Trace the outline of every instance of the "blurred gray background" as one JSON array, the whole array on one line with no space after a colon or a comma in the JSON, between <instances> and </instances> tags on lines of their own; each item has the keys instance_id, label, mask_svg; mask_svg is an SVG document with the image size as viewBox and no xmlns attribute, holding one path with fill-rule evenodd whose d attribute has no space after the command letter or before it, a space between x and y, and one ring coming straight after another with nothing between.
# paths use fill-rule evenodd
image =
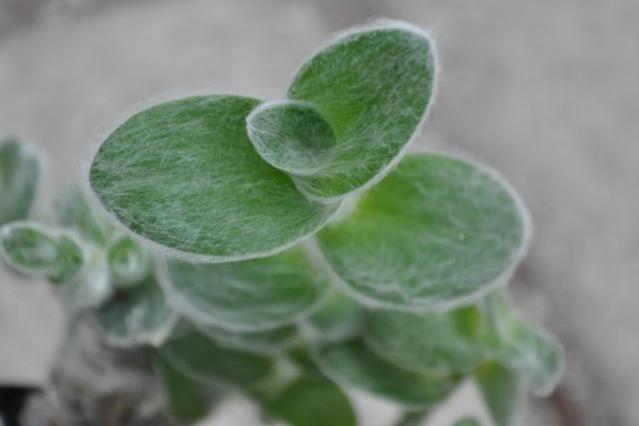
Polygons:
<instances>
[{"instance_id":1,"label":"blurred gray background","mask_svg":"<svg viewBox=\"0 0 639 426\"><path fill-rule=\"evenodd\" d=\"M639 418L639 128L639 24L639 2L615 0L327 0L323 1L249 0L0 0L0 132L18 135L40 146L50 158L47 179L36 215L61 185L79 177L93 145L133 105L163 93L201 91L242 93L270 99L282 97L292 74L304 59L336 31L382 16L405 19L436 32L443 71L438 99L421 141L426 144L451 144L500 170L524 196L536 223L536 232L530 255L512 283L515 298L524 311L556 332L567 347L568 371L558 391L549 399L533 403L526 425L636 425ZM0 270L0 381L43 382L63 330L60 309L47 286L22 282Z\"/></svg>"}]
</instances>

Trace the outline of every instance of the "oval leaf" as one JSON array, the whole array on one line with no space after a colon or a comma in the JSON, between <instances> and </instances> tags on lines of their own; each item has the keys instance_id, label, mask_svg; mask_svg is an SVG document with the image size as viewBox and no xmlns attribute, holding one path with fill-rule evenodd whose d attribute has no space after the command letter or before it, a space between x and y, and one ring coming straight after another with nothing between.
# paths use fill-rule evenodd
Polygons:
<instances>
[{"instance_id":1,"label":"oval leaf","mask_svg":"<svg viewBox=\"0 0 639 426\"><path fill-rule=\"evenodd\" d=\"M303 247L298 246L274 256L237 262L206 264L198 264L174 260L168 262L166 277L162 282L170 303L174 309L195 323L211 325L234 331L258 331L276 328L308 315L313 308L317 305L328 286L329 278L326 272L314 264Z\"/></svg>"},{"instance_id":2,"label":"oval leaf","mask_svg":"<svg viewBox=\"0 0 639 426\"><path fill-rule=\"evenodd\" d=\"M389 363L378 357L361 343L351 342L326 346L317 350L314 356L317 364L323 373L329 378L347 389L352 388L360 389L391 400L409 407L426 407L435 405L443 401L458 384L460 379L454 377L438 378L412 372Z\"/></svg>"},{"instance_id":3,"label":"oval leaf","mask_svg":"<svg viewBox=\"0 0 639 426\"><path fill-rule=\"evenodd\" d=\"M13 222L0 228L0 252L7 263L17 271L33 278L45 278L56 284L70 282L80 273L86 260L86 254L79 242L69 234L58 230L50 229L36 223L28 222Z\"/></svg>"},{"instance_id":4,"label":"oval leaf","mask_svg":"<svg viewBox=\"0 0 639 426\"><path fill-rule=\"evenodd\" d=\"M357 422L353 409L346 395L335 385L327 381L300 378L289 386L273 400L265 404L265 410L269 415L285 421L291 426L356 426Z\"/></svg>"},{"instance_id":5,"label":"oval leaf","mask_svg":"<svg viewBox=\"0 0 639 426\"><path fill-rule=\"evenodd\" d=\"M360 29L343 36L311 58L299 71L289 89L288 98L310 103L330 125L336 139L331 155L324 159L321 169L307 176L294 176L297 186L312 198L328 200L339 198L359 188L371 185L389 171L419 128L425 118L435 85L436 66L431 39L422 31L403 22L391 22L384 25ZM289 129L287 117L274 128Z\"/></svg>"},{"instance_id":6,"label":"oval leaf","mask_svg":"<svg viewBox=\"0 0 639 426\"><path fill-rule=\"evenodd\" d=\"M467 301L506 281L516 264L524 256L528 231L525 211L512 191L494 175L470 163L443 155L421 153L405 157L396 170L360 199L347 215L324 229L318 235L319 246L337 273L355 296L372 305L420 311L450 308Z\"/></svg>"},{"instance_id":7,"label":"oval leaf","mask_svg":"<svg viewBox=\"0 0 639 426\"><path fill-rule=\"evenodd\" d=\"M274 168L259 157L247 136L245 121L247 115L260 102L254 99L232 96L201 96L160 104L135 115L115 130L101 146L91 166L90 183L103 205L132 231L178 255L209 261L226 261L264 256L284 249L317 230L330 218L337 205L310 202L298 191L288 175Z\"/></svg>"},{"instance_id":8,"label":"oval leaf","mask_svg":"<svg viewBox=\"0 0 639 426\"><path fill-rule=\"evenodd\" d=\"M524 401L524 390L521 379L514 371L510 370L495 362L489 362L477 369L474 375L474 379L477 385L495 426L512 426L520 424L521 409Z\"/></svg>"},{"instance_id":9,"label":"oval leaf","mask_svg":"<svg viewBox=\"0 0 639 426\"><path fill-rule=\"evenodd\" d=\"M336 142L334 133L331 127L310 103L287 101L280 101L260 105L247 117L247 126L248 134L257 151L265 161L281 170L298 175L312 175L332 157L332 149Z\"/></svg>"},{"instance_id":10,"label":"oval leaf","mask_svg":"<svg viewBox=\"0 0 639 426\"><path fill-rule=\"evenodd\" d=\"M271 358L223 347L193 328L189 327L173 335L159 350L161 357L174 367L189 377L204 383L215 385L225 383L246 386L254 385L267 378L273 370L273 362Z\"/></svg>"},{"instance_id":11,"label":"oval leaf","mask_svg":"<svg viewBox=\"0 0 639 426\"><path fill-rule=\"evenodd\" d=\"M40 176L40 160L37 151L29 145L23 144L12 138L0 139L0 225L25 218L29 215L36 192Z\"/></svg>"},{"instance_id":12,"label":"oval leaf","mask_svg":"<svg viewBox=\"0 0 639 426\"><path fill-rule=\"evenodd\" d=\"M414 371L442 375L447 375L470 372L490 356L483 339L489 331L488 325L477 308L470 306L439 314L427 314L423 315L387 310L374 310L368 316L368 326L366 332L366 344L383 358L395 364Z\"/></svg>"}]
</instances>

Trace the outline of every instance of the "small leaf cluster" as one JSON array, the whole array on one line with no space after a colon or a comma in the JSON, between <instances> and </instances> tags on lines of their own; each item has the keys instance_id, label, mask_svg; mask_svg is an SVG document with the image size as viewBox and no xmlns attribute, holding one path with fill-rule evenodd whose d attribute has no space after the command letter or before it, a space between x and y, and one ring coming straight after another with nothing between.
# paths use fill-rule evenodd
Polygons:
<instances>
[{"instance_id":1,"label":"small leaf cluster","mask_svg":"<svg viewBox=\"0 0 639 426\"><path fill-rule=\"evenodd\" d=\"M385 22L345 33L310 58L295 75L284 100L266 101L236 95L204 95L175 100L144 109L117 127L101 145L88 171L92 196L74 187L55 205L52 226L23 221L8 223L0 231L3 258L14 270L55 283L74 310L93 318L111 344L147 347L165 391L167 409L179 424L190 424L204 417L229 391L241 391L261 406L265 421L276 420L295 426L354 426L360 423L348 396L353 389L394 401L405 413L397 424L416 424L466 380L475 381L496 426L515 424L526 389L542 397L556 386L564 363L562 350L554 336L516 315L503 288L527 249L531 226L525 208L515 191L495 172L468 160L440 153L408 151L431 106L438 73L433 41L427 33L403 22ZM18 173L18 163L0 158L0 176ZM31 201L27 189L7 189L28 206ZM34 186L38 172L25 171L31 182L18 185ZM468 417L458 424L478 424Z\"/></svg>"}]
</instances>

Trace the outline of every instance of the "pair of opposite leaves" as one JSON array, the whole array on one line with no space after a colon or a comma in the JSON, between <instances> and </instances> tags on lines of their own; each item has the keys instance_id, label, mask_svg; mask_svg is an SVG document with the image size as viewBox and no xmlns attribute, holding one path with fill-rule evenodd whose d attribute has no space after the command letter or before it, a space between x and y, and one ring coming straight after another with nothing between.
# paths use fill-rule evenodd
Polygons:
<instances>
[{"instance_id":1,"label":"pair of opposite leaves","mask_svg":"<svg viewBox=\"0 0 639 426\"><path fill-rule=\"evenodd\" d=\"M209 316L215 306L207 306L204 281L228 282L230 290L240 293L253 266L257 277L267 271L280 275L279 284L283 292L282 277L310 283L311 293L326 286L326 273L302 272L312 261L302 245L277 255L315 232L320 250L350 290L367 301L388 306L421 309L448 307L498 282L522 256L527 236L525 213L513 192L496 175L459 159L430 154L412 154L399 161L427 114L436 79L436 64L429 36L407 24L395 22L350 32L311 58L295 76L285 101L262 103L255 99L230 95L193 97L161 104L140 112L118 127L101 146L90 169L90 183L102 204L133 232L187 259L214 263L202 266L174 261L169 264L177 306L181 297L200 320L217 323ZM333 221L339 208L343 215Z\"/></svg>"}]
</instances>

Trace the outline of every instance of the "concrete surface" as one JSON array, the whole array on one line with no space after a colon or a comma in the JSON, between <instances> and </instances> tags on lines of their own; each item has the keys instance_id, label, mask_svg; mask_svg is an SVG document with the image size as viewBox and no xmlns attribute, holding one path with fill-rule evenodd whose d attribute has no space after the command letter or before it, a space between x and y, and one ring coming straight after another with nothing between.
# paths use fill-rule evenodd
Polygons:
<instances>
[{"instance_id":1,"label":"concrete surface","mask_svg":"<svg viewBox=\"0 0 639 426\"><path fill-rule=\"evenodd\" d=\"M95 143L131 105L166 92L204 91L229 92L272 98L281 97L296 66L333 32L381 15L405 19L436 30L444 69L438 100L424 138L427 143L437 137L453 143L503 172L521 192L531 210L537 226L532 251L513 284L517 301L533 316L557 332L567 347L569 365L562 391L546 402L534 402L527 425L634 425L639 417L639 339L637 335L639 288L639 171L638 123L635 116L639 108L638 2L615 0L540 0L536 1L466 0L333 0L317 1L253 0L61 1L22 1L20 14L8 18L10 0L0 0L0 130L21 135L42 147L51 159L44 195L81 174L82 163ZM48 288L42 285L19 282L0 271L0 380L43 380L60 334L60 312Z\"/></svg>"}]
</instances>

